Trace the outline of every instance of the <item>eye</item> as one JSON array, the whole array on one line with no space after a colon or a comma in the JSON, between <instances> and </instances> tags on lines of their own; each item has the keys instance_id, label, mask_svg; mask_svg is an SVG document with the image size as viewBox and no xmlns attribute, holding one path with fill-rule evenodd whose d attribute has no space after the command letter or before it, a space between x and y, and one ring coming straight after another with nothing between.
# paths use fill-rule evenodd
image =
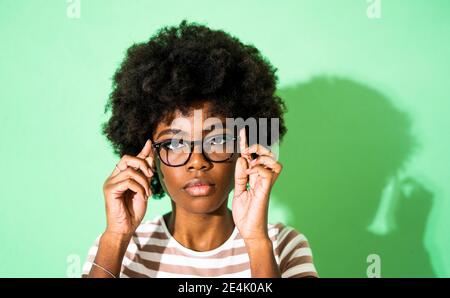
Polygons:
<instances>
[{"instance_id":1,"label":"eye","mask_svg":"<svg viewBox=\"0 0 450 298\"><path fill-rule=\"evenodd\" d=\"M225 135L215 135L217 136L213 136L208 139L207 142L208 143L211 145L222 145L231 140L231 136Z\"/></svg>"},{"instance_id":2,"label":"eye","mask_svg":"<svg viewBox=\"0 0 450 298\"><path fill-rule=\"evenodd\" d=\"M169 140L162 146L168 150L176 151L181 149L185 148L186 144L182 139L171 139L173 140Z\"/></svg>"}]
</instances>

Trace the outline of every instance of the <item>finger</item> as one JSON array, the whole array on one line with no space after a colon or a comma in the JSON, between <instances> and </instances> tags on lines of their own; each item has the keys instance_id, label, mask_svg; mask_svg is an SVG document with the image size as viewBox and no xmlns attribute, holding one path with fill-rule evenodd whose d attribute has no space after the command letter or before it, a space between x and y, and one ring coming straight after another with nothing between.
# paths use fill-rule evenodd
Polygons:
<instances>
[{"instance_id":1,"label":"finger","mask_svg":"<svg viewBox=\"0 0 450 298\"><path fill-rule=\"evenodd\" d=\"M274 159L268 156L259 156L258 158L251 161L249 167L250 165L250 170L251 169L257 166L262 166L271 171L272 171L271 184L273 185L277 179L282 170L282 165L274 160ZM256 174L250 174L251 177L255 175Z\"/></svg>"},{"instance_id":2,"label":"finger","mask_svg":"<svg viewBox=\"0 0 450 298\"><path fill-rule=\"evenodd\" d=\"M153 173L154 171L155 173L156 168L155 170L154 159L152 156L148 156L150 157L145 158L145 160L149 166Z\"/></svg>"},{"instance_id":3,"label":"finger","mask_svg":"<svg viewBox=\"0 0 450 298\"><path fill-rule=\"evenodd\" d=\"M248 169L247 173L253 176L260 177L260 179L255 179L254 183L251 186L251 190L255 191L259 190L259 191L267 189L265 188L270 188L273 184L273 178L274 174L271 170L267 169L266 169L262 166L257 166L252 169ZM258 183L261 187L261 188L257 185Z\"/></svg>"},{"instance_id":4,"label":"finger","mask_svg":"<svg viewBox=\"0 0 450 298\"><path fill-rule=\"evenodd\" d=\"M254 167L246 170L246 173L249 174L257 174L264 179L272 180L273 173L271 170L267 169L262 166L256 166Z\"/></svg>"},{"instance_id":5,"label":"finger","mask_svg":"<svg viewBox=\"0 0 450 298\"><path fill-rule=\"evenodd\" d=\"M250 168L252 168L260 165L269 170L272 171L272 175L271 184L273 185L277 179L282 170L282 165L274 160L270 157L266 156L261 156L256 159L251 161L250 166ZM251 177L259 174L251 174L250 177Z\"/></svg>"},{"instance_id":6,"label":"finger","mask_svg":"<svg viewBox=\"0 0 450 298\"><path fill-rule=\"evenodd\" d=\"M126 170L127 167L131 167L135 169L140 169L147 177L151 177L153 173L149 166L147 162L140 158L128 155L124 155L114 169L112 175L113 177L122 171Z\"/></svg>"},{"instance_id":7,"label":"finger","mask_svg":"<svg viewBox=\"0 0 450 298\"><path fill-rule=\"evenodd\" d=\"M134 192L138 195L138 197L147 202L148 198L149 197L146 197L144 188L138 183L133 179L129 178L129 179L121 181L114 185L114 190L112 191L117 194L121 194L127 190L130 190Z\"/></svg>"},{"instance_id":8,"label":"finger","mask_svg":"<svg viewBox=\"0 0 450 298\"><path fill-rule=\"evenodd\" d=\"M117 175L112 178L111 179L111 183L115 184L123 180L127 180L127 179L131 178L137 182L145 189L147 196L150 196L151 192L149 187L149 183L150 179L145 176L140 172L131 168L127 168L126 170L121 172Z\"/></svg>"},{"instance_id":9,"label":"finger","mask_svg":"<svg viewBox=\"0 0 450 298\"><path fill-rule=\"evenodd\" d=\"M247 142L246 138L245 127L241 129L240 128L239 135L239 144L241 155L247 148Z\"/></svg>"},{"instance_id":10,"label":"finger","mask_svg":"<svg viewBox=\"0 0 450 298\"><path fill-rule=\"evenodd\" d=\"M115 184L125 180L132 179L138 183L145 190L145 194L150 197L151 191L149 187L149 178L147 178L137 171L131 168L128 168L128 169L120 173L111 179L110 183Z\"/></svg>"},{"instance_id":11,"label":"finger","mask_svg":"<svg viewBox=\"0 0 450 298\"><path fill-rule=\"evenodd\" d=\"M152 143L150 139L148 139L145 144L142 150L141 151L136 157L143 159L147 158L151 153L152 151Z\"/></svg>"},{"instance_id":12,"label":"finger","mask_svg":"<svg viewBox=\"0 0 450 298\"><path fill-rule=\"evenodd\" d=\"M249 185L251 189L254 189L257 179L258 175L257 173L252 173L254 174L248 174L249 178Z\"/></svg>"},{"instance_id":13,"label":"finger","mask_svg":"<svg viewBox=\"0 0 450 298\"><path fill-rule=\"evenodd\" d=\"M247 163L249 163L252 159L253 158L249 155L251 154L244 153L248 148L248 146L246 136L246 131L244 126L239 132L239 144L240 148L241 156L246 159Z\"/></svg>"},{"instance_id":14,"label":"finger","mask_svg":"<svg viewBox=\"0 0 450 298\"><path fill-rule=\"evenodd\" d=\"M244 151L244 154L250 154L255 153L261 156L262 155L270 156L270 157L274 158L275 156L268 148L260 144L253 144Z\"/></svg>"},{"instance_id":15,"label":"finger","mask_svg":"<svg viewBox=\"0 0 450 298\"><path fill-rule=\"evenodd\" d=\"M263 155L251 161L249 165L250 167L251 168L258 165L262 165L270 169L274 172L276 173L280 173L282 169L282 168L281 164L271 157Z\"/></svg>"},{"instance_id":16,"label":"finger","mask_svg":"<svg viewBox=\"0 0 450 298\"><path fill-rule=\"evenodd\" d=\"M240 157L237 160L236 164L235 173L235 185L234 196L239 196L244 192L245 192L247 188L248 178L248 174L244 173L248 169L247 162L244 158Z\"/></svg>"}]
</instances>

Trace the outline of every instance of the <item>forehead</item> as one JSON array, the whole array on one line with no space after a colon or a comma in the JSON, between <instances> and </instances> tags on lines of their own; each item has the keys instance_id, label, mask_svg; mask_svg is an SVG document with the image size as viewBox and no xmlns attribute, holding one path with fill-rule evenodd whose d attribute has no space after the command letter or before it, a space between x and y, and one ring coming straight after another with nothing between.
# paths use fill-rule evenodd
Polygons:
<instances>
[{"instance_id":1,"label":"forehead","mask_svg":"<svg viewBox=\"0 0 450 298\"><path fill-rule=\"evenodd\" d=\"M153 135L157 136L160 132L172 129L176 130L180 130L188 133L192 133L200 131L209 131L213 129L221 128L225 129L225 122L226 118L225 116L213 114L212 104L208 102L200 105L194 106L188 110L188 113L184 114L179 110L176 110L173 114L169 115L162 121L158 124Z\"/></svg>"}]
</instances>

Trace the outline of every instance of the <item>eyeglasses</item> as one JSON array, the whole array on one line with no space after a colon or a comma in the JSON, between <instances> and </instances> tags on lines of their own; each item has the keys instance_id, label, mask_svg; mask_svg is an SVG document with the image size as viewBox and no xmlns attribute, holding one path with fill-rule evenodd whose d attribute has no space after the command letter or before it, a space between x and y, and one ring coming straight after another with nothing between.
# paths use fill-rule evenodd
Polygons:
<instances>
[{"instance_id":1,"label":"eyeglasses","mask_svg":"<svg viewBox=\"0 0 450 298\"><path fill-rule=\"evenodd\" d=\"M219 163L228 161L232 158L236 151L236 140L237 138L227 134L221 134L217 135L209 136L202 140L194 141L189 141L181 139L171 139L155 142L153 146L157 152L160 160L168 166L175 167L182 166L186 164L190 158L196 144L201 144L202 148L201 152L207 161Z\"/></svg>"}]
</instances>

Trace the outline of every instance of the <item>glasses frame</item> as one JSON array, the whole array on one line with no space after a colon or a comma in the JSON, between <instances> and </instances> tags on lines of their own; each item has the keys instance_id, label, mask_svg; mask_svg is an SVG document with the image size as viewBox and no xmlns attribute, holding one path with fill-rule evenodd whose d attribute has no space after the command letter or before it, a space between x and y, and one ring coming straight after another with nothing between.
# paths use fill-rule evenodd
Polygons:
<instances>
[{"instance_id":1,"label":"glasses frame","mask_svg":"<svg viewBox=\"0 0 450 298\"><path fill-rule=\"evenodd\" d=\"M182 141L188 144L190 149L189 155L185 162L183 164L177 165L171 165L165 162L164 161L160 156L161 146L166 143L170 143L173 139L169 139L156 142L152 144L152 146L155 150L160 161L166 165L170 167L178 167L186 165L189 161L194 151L195 145L200 144L202 145L202 149L201 152L205 160L209 162L220 163L226 162L233 158L233 157L236 153L237 145L237 137L233 137L231 138L234 143L234 151L230 156L230 157L225 160L221 161L215 161L210 159L205 152L204 147L205 138L204 138L200 140L194 141ZM212 136L208 136L207 138ZM215 138L217 135L214 136Z\"/></svg>"}]
</instances>

